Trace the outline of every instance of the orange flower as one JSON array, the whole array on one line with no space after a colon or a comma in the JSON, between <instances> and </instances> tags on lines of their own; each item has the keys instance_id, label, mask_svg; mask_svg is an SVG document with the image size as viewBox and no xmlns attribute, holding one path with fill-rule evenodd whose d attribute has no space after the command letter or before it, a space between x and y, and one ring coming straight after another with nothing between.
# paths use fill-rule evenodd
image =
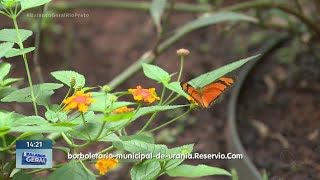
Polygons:
<instances>
[{"instance_id":1,"label":"orange flower","mask_svg":"<svg viewBox=\"0 0 320 180\"><path fill-rule=\"evenodd\" d=\"M177 52L176 53L180 56L185 56L190 54L190 51L186 49L182 49L184 48L177 50Z\"/></svg>"},{"instance_id":2,"label":"orange flower","mask_svg":"<svg viewBox=\"0 0 320 180\"><path fill-rule=\"evenodd\" d=\"M73 96L69 97L62 102L67 105L64 109L65 111L67 110L71 110L78 109L78 111L83 113L87 111L88 110L88 106L92 103L96 101L91 98L91 94L89 93L85 93L82 91L77 91Z\"/></svg>"},{"instance_id":3,"label":"orange flower","mask_svg":"<svg viewBox=\"0 0 320 180\"><path fill-rule=\"evenodd\" d=\"M192 97L191 96L187 96L189 97L187 98L190 102L196 106L199 106L198 102Z\"/></svg>"},{"instance_id":4,"label":"orange flower","mask_svg":"<svg viewBox=\"0 0 320 180\"><path fill-rule=\"evenodd\" d=\"M133 96L136 101L141 101L147 103L151 103L157 100L161 100L160 99L157 95L155 91L156 89L154 88L144 89L140 86L137 86L136 89L128 89L129 92L132 93Z\"/></svg>"},{"instance_id":5,"label":"orange flower","mask_svg":"<svg viewBox=\"0 0 320 180\"><path fill-rule=\"evenodd\" d=\"M103 175L107 173L110 169L114 169L115 167L118 163L119 162L118 159L106 158L104 159L100 159L96 162L95 166L97 170L98 169L100 174Z\"/></svg>"},{"instance_id":6,"label":"orange flower","mask_svg":"<svg viewBox=\"0 0 320 180\"><path fill-rule=\"evenodd\" d=\"M114 114L118 114L126 112L129 112L134 110L134 108L128 108L127 106L123 106L123 107L118 108L113 111L112 113Z\"/></svg>"}]
</instances>

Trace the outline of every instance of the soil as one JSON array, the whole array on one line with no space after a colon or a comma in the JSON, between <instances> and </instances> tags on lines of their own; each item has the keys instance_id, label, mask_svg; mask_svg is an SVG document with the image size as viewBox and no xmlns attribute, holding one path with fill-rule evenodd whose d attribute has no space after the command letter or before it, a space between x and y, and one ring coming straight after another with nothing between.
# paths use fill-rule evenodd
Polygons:
<instances>
[{"instance_id":1,"label":"soil","mask_svg":"<svg viewBox=\"0 0 320 180\"><path fill-rule=\"evenodd\" d=\"M53 23L43 32L42 36L40 56L40 65L46 82L56 82L50 75L50 72L60 70L74 70L86 76L88 86L104 85L108 83L118 74L135 61L145 52L154 46L155 34L155 29L147 12L140 12L121 10L78 9L71 12L89 13L90 17L86 18L55 18ZM280 152L293 152L296 157L310 157L312 168L317 166L313 163L319 160L320 145L316 145L317 140L307 141L303 138L316 131L319 126L319 110L319 97L315 97L316 89L314 84L308 84L311 88L307 90L303 89L297 89L296 84L284 83L278 91L272 102L278 105L266 105L263 99L266 90L264 85L258 77L264 77L259 75L253 79L254 84L248 87L249 93L244 93L243 104L248 115L244 114L243 117L253 117L268 124L272 130L279 129L279 133L283 133L278 123L283 122L282 129L286 130L285 136L290 138L290 150L299 149L300 155L293 151L284 151L278 142L272 140L255 141L256 134L248 134L248 127L242 126L243 139L251 155L259 150L265 159L258 162L269 162L268 166L257 163L259 168L265 168L273 173L283 164L278 162ZM228 25L219 25L214 27L206 28L190 34L158 57L155 64L172 73L177 72L179 68L179 58L175 55L176 50L183 47L189 49L192 53L186 58L183 79L185 81L239 59L255 54L255 52L248 53L247 51L240 53L231 50L237 49L238 45L235 41L237 34L233 29L227 33ZM174 147L186 144L195 143L194 152L203 153L227 153L225 138L226 114L228 93L226 93L215 106L210 109L206 109L195 111L179 123L173 124L171 128L184 127L167 146ZM144 87L156 87L159 95L160 89L158 84L144 77L143 73L139 72L115 90L120 91L140 85ZM170 16L169 32L198 16L195 14L175 13ZM122 168L108 173L103 179L129 179L129 171L132 164L122 164ZM9 104L0 103L1 109L14 110L25 115L32 114L32 106L27 104L19 105L13 103ZM186 164L204 164L228 169L227 168L228 161L224 160L187 160ZM14 65L11 73L12 77L26 77L22 59L18 58L9 61ZM67 90L61 89L53 96L52 102L60 102ZM313 170L303 165L296 163L300 169L309 170L312 176L319 177L319 170ZM95 152L108 147L103 142L96 146L85 150ZM129 133L143 126L146 121L142 120L134 123L132 129L127 129ZM65 155L55 151L55 162L67 161ZM8 28L13 26L10 22L0 16L1 28ZM218 180L231 179L226 177L211 176L196 179L211 180ZM34 82L39 82L35 74L31 56L29 56L30 65ZM167 120L171 112L166 115L160 116L155 120L156 124ZM289 173L290 177L299 178L306 173ZM274 69L263 69L265 73L277 73ZM176 103L181 104L187 103L186 99L179 99ZM25 45L32 46L34 39L30 39ZM21 28L29 28L26 22L22 22ZM264 112L264 116L258 116L257 108L261 108L259 112ZM304 127L287 129L288 122L295 127ZM225 1L229 5L237 1ZM165 175L161 179L173 179ZM27 86L26 79L21 87ZM257 162L256 156L250 156ZM282 175L286 174L285 170L280 173ZM46 172L40 175L46 176ZM311 64L306 67L313 67ZM313 151L317 149L317 154Z\"/></svg>"},{"instance_id":2,"label":"soil","mask_svg":"<svg viewBox=\"0 0 320 180\"><path fill-rule=\"evenodd\" d=\"M319 164L320 156L320 146L319 142L320 138L319 130L320 124L320 98L319 94L320 88L320 63L308 53L297 55L296 59L288 64L281 64L275 55L269 57L258 64L245 82L239 103L238 128L242 141L251 159L260 171L265 170L270 174L269 179L311 180L320 179L320 168Z\"/></svg>"}]
</instances>

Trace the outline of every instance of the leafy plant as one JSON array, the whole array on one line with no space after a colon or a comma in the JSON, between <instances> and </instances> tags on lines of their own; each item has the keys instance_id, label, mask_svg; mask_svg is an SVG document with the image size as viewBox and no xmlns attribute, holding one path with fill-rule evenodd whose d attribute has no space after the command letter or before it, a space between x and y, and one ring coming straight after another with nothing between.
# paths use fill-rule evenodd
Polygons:
<instances>
[{"instance_id":1,"label":"leafy plant","mask_svg":"<svg viewBox=\"0 0 320 180\"><path fill-rule=\"evenodd\" d=\"M0 57L10 58L17 56L21 56L24 62L29 86L21 89L12 89L9 94L1 93L3 89L10 88L10 84L21 79L5 78L8 74L11 66L7 63L0 62L0 93L6 97L1 98L1 102L33 103L34 115L28 116L13 112L0 111L0 135L1 139L0 156L3 166L1 177L7 179L11 177L15 179L31 179L33 174L47 170L54 170L48 179L94 179L99 176L87 167L93 162L101 175L114 168L119 163L119 159L113 158L92 159L86 158L78 158L65 163L55 165L50 169L40 169L29 171L15 168L14 160L7 161L8 157L16 155L15 144L17 140L30 139L49 139L54 140L60 137L67 143L68 147L61 147L55 144L53 148L61 151L68 155L79 153L79 149L93 146L99 142L111 142L110 146L95 154L100 155L117 150L131 154L137 153L145 155L152 154L162 156L156 157L143 158L135 161L130 173L133 180L154 179L166 173L172 177L198 177L214 175L232 175L228 172L222 169L205 165L191 166L183 163L186 158L169 158L175 155L186 156L192 153L194 144L190 144L173 148L169 148L165 145L155 143L152 133L176 121L197 107L193 104L173 104L177 98L189 96L181 89L180 80L183 73L183 66L186 53L179 53L181 65L177 78L162 68L151 64L143 58L137 64L141 67L146 77L161 84L163 92L158 96L156 88L144 88L140 86L121 92L115 91L115 85L111 83L100 88L97 92L92 92L99 87L87 87L85 76L73 71L58 71L50 73L58 82L50 83L42 83L34 85L30 73L28 61L26 54L34 51L36 47L24 47L23 42L33 35L31 30L19 29L17 18L26 10L40 6L50 2L50 0L1 0L2 9L0 13L10 18L14 24L14 29L0 29L0 38L1 44ZM177 29L172 37L166 40L155 49L160 53L173 44L180 38L197 29L222 22L231 21L242 21L255 22L254 18L239 13L229 12L222 12L201 17ZM188 82L195 85L203 86L235 70L257 56L253 56L235 62L199 76ZM162 26L163 14L168 6L166 1L153 1L150 10L161 40L164 30ZM149 128L158 113L175 109L184 109L182 114L152 129ZM145 125L139 131L128 135L125 128L135 121L150 116ZM55 91L67 86L68 91L58 104L53 104L50 100ZM133 100L129 102L120 100L124 96L132 96ZM150 53L146 58L151 60L155 57ZM45 111L44 115L39 114L40 107ZM13 48L16 44L20 49ZM171 92L166 97L166 91Z\"/></svg>"}]
</instances>

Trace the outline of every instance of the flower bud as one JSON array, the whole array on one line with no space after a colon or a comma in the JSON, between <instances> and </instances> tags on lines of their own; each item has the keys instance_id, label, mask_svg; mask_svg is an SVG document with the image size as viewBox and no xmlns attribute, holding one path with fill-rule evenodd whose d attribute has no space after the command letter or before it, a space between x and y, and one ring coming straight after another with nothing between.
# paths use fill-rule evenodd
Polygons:
<instances>
[{"instance_id":1,"label":"flower bud","mask_svg":"<svg viewBox=\"0 0 320 180\"><path fill-rule=\"evenodd\" d=\"M190 54L190 51L186 49L180 48L182 49L177 50L176 53L180 56L185 56Z\"/></svg>"},{"instance_id":2,"label":"flower bud","mask_svg":"<svg viewBox=\"0 0 320 180\"><path fill-rule=\"evenodd\" d=\"M112 94L111 93L109 97L110 101L115 102L116 102L118 98L116 98L118 97Z\"/></svg>"},{"instance_id":3,"label":"flower bud","mask_svg":"<svg viewBox=\"0 0 320 180\"><path fill-rule=\"evenodd\" d=\"M72 76L70 80L70 87L73 88L74 87L76 83L76 79L75 76Z\"/></svg>"},{"instance_id":4,"label":"flower bud","mask_svg":"<svg viewBox=\"0 0 320 180\"><path fill-rule=\"evenodd\" d=\"M76 93L78 91L81 91L82 87L82 85L78 84L75 89Z\"/></svg>"},{"instance_id":5,"label":"flower bud","mask_svg":"<svg viewBox=\"0 0 320 180\"><path fill-rule=\"evenodd\" d=\"M109 93L111 91L111 87L107 85L105 85L102 87L102 91L106 93Z\"/></svg>"}]
</instances>

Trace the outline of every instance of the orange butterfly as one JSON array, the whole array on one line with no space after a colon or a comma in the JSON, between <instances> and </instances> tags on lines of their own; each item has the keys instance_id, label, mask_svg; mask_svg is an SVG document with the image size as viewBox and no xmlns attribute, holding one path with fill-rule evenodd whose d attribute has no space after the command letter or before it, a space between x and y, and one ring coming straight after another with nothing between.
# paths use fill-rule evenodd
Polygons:
<instances>
[{"instance_id":1,"label":"orange butterfly","mask_svg":"<svg viewBox=\"0 0 320 180\"><path fill-rule=\"evenodd\" d=\"M222 94L225 90L233 84L235 79L231 77L223 77L218 79L218 80L211 83L202 88L195 88L190 85L191 84L185 83L181 83L181 85L182 89L194 99L201 106L207 108Z\"/></svg>"}]
</instances>

